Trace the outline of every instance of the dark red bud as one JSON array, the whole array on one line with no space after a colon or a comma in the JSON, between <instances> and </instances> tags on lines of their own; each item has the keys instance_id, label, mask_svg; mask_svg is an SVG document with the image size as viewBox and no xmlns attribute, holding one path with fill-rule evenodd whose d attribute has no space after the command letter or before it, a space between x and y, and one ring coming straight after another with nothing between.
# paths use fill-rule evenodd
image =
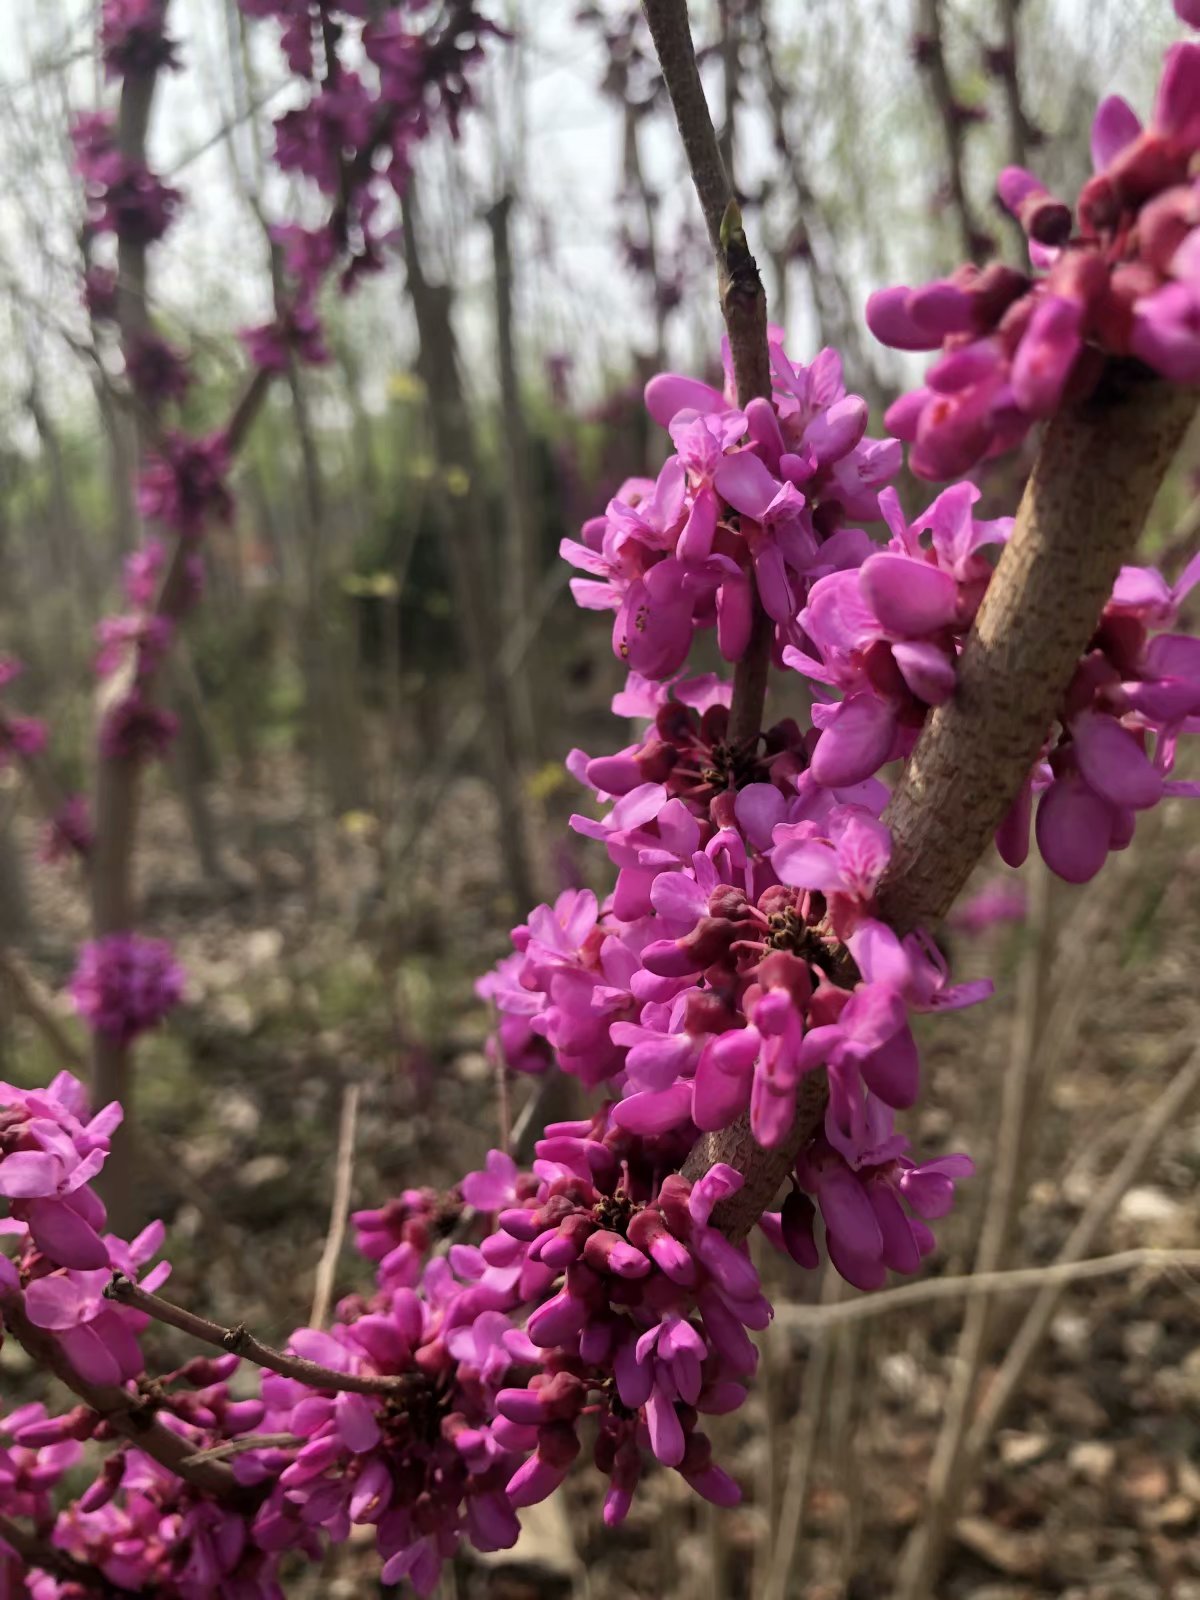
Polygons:
<instances>
[{"instance_id":1,"label":"dark red bud","mask_svg":"<svg viewBox=\"0 0 1200 1600\"><path fill-rule=\"evenodd\" d=\"M546 1423L538 1429L537 1455L547 1464L556 1468L565 1468L575 1459L581 1447L580 1441L572 1426L564 1420Z\"/></svg>"}]
</instances>

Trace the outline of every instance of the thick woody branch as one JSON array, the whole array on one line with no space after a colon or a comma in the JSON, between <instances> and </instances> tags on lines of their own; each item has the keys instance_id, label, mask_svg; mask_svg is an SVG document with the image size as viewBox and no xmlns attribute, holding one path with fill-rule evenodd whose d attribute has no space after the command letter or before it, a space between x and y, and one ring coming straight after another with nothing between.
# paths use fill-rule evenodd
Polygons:
<instances>
[{"instance_id":1,"label":"thick woody branch","mask_svg":"<svg viewBox=\"0 0 1200 1600\"><path fill-rule=\"evenodd\" d=\"M93 936L99 938L129 928L133 920L133 850L138 794L137 763L129 759L99 761L95 793L95 839L91 865L91 908ZM122 348L127 358L148 328L147 283L147 244L126 232L118 236L117 320ZM157 66L125 73L116 126L117 145L122 157L131 164L145 164L150 117L157 79ZM96 1032L92 1052L92 1092L96 1104L129 1099L132 1063L128 1047ZM132 1121L128 1120L114 1140L114 1160L101 1183L114 1223L122 1228L130 1221L131 1189ZM137 455L139 466L145 450L146 428L140 416L137 427Z\"/></svg>"},{"instance_id":2,"label":"thick woody branch","mask_svg":"<svg viewBox=\"0 0 1200 1600\"><path fill-rule=\"evenodd\" d=\"M244 1358L260 1366L318 1389L368 1394L402 1395L412 1386L408 1375L386 1376L357 1375L339 1371L271 1347L258 1340L243 1324L225 1327L140 1288L122 1273L116 1272L105 1290L105 1297L143 1313L164 1324L175 1328L211 1346Z\"/></svg>"},{"instance_id":3,"label":"thick woody branch","mask_svg":"<svg viewBox=\"0 0 1200 1600\"><path fill-rule=\"evenodd\" d=\"M765 294L756 263L750 252L701 81L690 30L686 0L643 0L643 6L716 259L720 302L729 338L738 404L744 406L753 398L770 398L772 391ZM773 628L756 594L751 642L735 674L728 738L734 744L758 741L770 665Z\"/></svg>"},{"instance_id":4,"label":"thick woody branch","mask_svg":"<svg viewBox=\"0 0 1200 1600\"><path fill-rule=\"evenodd\" d=\"M30 1322L19 1300L13 1296L0 1303L4 1327L23 1347L38 1367L51 1373L103 1419L118 1434L199 1491L223 1500L237 1501L243 1494L230 1468L221 1462L191 1463L194 1446L157 1420L155 1404L143 1396L119 1386L93 1384L78 1374L55 1338Z\"/></svg>"},{"instance_id":5,"label":"thick woody branch","mask_svg":"<svg viewBox=\"0 0 1200 1600\"><path fill-rule=\"evenodd\" d=\"M943 918L990 841L1032 766L1122 563L1131 555L1166 470L1196 410L1196 394L1166 385L1135 366L1112 363L1092 396L1051 421L1021 505L1012 538L1004 550L959 663L959 686L954 699L931 714L885 815L894 835L891 865L879 889L881 915L901 933ZM693 1181L719 1160L744 1173L744 1187L715 1212L718 1225L735 1240L746 1236L789 1174L797 1154L821 1123L824 1087L812 1079L798 1098L797 1117L786 1143L771 1152L758 1148L743 1117L732 1129L699 1140L683 1171Z\"/></svg>"},{"instance_id":6,"label":"thick woody branch","mask_svg":"<svg viewBox=\"0 0 1200 1600\"><path fill-rule=\"evenodd\" d=\"M901 932L942 919L986 847L1037 756L1121 566L1132 554L1162 480L1196 410L1197 394L1156 380L1138 366L1111 363L1092 397L1057 416L1049 425L1006 547L959 662L955 698L932 713L885 814L894 838L890 868L879 890L883 918Z\"/></svg>"}]
</instances>

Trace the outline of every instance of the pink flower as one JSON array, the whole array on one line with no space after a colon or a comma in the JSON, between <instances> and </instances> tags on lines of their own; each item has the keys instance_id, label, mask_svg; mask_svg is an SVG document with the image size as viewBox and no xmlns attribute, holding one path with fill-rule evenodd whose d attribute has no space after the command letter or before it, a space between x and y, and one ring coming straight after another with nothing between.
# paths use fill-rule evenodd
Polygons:
<instances>
[{"instance_id":1,"label":"pink flower","mask_svg":"<svg viewBox=\"0 0 1200 1600\"><path fill-rule=\"evenodd\" d=\"M150 939L133 933L118 933L84 944L69 988L76 1008L93 1029L123 1043L158 1025L182 997L185 977L167 941Z\"/></svg>"}]
</instances>

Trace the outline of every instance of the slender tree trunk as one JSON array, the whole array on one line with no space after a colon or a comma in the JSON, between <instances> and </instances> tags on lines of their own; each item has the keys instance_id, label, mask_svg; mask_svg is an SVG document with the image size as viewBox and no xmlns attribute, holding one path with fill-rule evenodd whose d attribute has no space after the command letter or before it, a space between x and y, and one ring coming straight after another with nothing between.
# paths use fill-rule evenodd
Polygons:
<instances>
[{"instance_id":1,"label":"slender tree trunk","mask_svg":"<svg viewBox=\"0 0 1200 1600\"><path fill-rule=\"evenodd\" d=\"M486 216L492 237L496 308L497 363L499 380L506 519L503 596L505 632L511 633L528 613L536 584L537 510L530 484L530 448L520 387L514 335L514 273L509 224L513 203L512 194L504 194ZM512 693L523 753L535 762L538 754L531 678L538 682L535 651L524 667L513 676Z\"/></svg>"},{"instance_id":2,"label":"slender tree trunk","mask_svg":"<svg viewBox=\"0 0 1200 1600\"><path fill-rule=\"evenodd\" d=\"M0 943L15 943L27 938L32 926L32 917L25 879L24 864L17 844L11 813L0 819Z\"/></svg>"},{"instance_id":3,"label":"slender tree trunk","mask_svg":"<svg viewBox=\"0 0 1200 1600\"><path fill-rule=\"evenodd\" d=\"M488 597L494 590L494 565L488 539L475 444L461 378L451 318L452 293L448 286L431 284L425 275L419 252L410 190L403 207L403 234L408 285L417 323L419 346L418 366L427 391L435 454L440 470L446 546L462 644L478 694L487 711L484 727L486 761L500 819L500 844L507 882L521 913L535 900L521 788L521 769L513 701L505 676L496 670L498 632Z\"/></svg>"}]
</instances>

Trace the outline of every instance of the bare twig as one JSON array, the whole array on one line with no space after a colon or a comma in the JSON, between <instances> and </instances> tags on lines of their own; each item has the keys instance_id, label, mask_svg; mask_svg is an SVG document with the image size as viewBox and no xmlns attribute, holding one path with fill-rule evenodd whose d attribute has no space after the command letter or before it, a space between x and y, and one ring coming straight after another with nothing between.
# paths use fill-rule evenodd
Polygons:
<instances>
[{"instance_id":1,"label":"bare twig","mask_svg":"<svg viewBox=\"0 0 1200 1600\"><path fill-rule=\"evenodd\" d=\"M1000 1270L1021 1192L1027 1125L1033 1118L1047 990L1054 953L1054 926L1051 914L1049 872L1039 858L1034 864L1030 914L1019 968L1008 1064L1004 1074L989 1189L974 1266L976 1277L983 1278ZM989 1297L970 1296L955 1355L952 1379L928 1481L926 1523L942 1522L944 1510L950 1518L941 1529L943 1539L953 1517L947 1505L959 1503L955 1488L976 1385L988 1353L992 1323Z\"/></svg>"},{"instance_id":2,"label":"bare twig","mask_svg":"<svg viewBox=\"0 0 1200 1600\"><path fill-rule=\"evenodd\" d=\"M810 1479L823 1412L828 1398L828 1378L835 1348L826 1326L819 1323L814 1330L813 1345L804 1373L802 1400L794 1419L785 1481L769 1569L763 1587L763 1600L786 1600L795 1553L801 1532ZM815 1318L836 1318L845 1290L844 1280L831 1268L826 1268L819 1305L811 1307L780 1306L779 1310L787 1316L806 1313Z\"/></svg>"},{"instance_id":3,"label":"bare twig","mask_svg":"<svg viewBox=\"0 0 1200 1600\"><path fill-rule=\"evenodd\" d=\"M999 18L1002 30L1002 42L995 54L996 68L1003 85L1007 111L1009 159L1012 164L1023 167L1028 166L1031 127L1022 102L1019 69L1019 18L1022 0L999 0Z\"/></svg>"},{"instance_id":4,"label":"bare twig","mask_svg":"<svg viewBox=\"0 0 1200 1600\"><path fill-rule=\"evenodd\" d=\"M226 1327L189 1311L139 1287L118 1271L105 1289L105 1297L143 1312L155 1320L184 1332L206 1344L238 1355L260 1366L319 1389L366 1394L402 1394L412 1386L411 1375L386 1376L349 1374L275 1349L258 1340L244 1325Z\"/></svg>"},{"instance_id":5,"label":"bare twig","mask_svg":"<svg viewBox=\"0 0 1200 1600\"><path fill-rule=\"evenodd\" d=\"M304 1440L294 1435L286 1433L270 1434L250 1434L224 1441L214 1446L196 1452L187 1458L189 1464L201 1464L205 1462L229 1460L253 1450L286 1449L302 1446Z\"/></svg>"},{"instance_id":6,"label":"bare twig","mask_svg":"<svg viewBox=\"0 0 1200 1600\"><path fill-rule=\"evenodd\" d=\"M974 1479L999 1422L1025 1377L1050 1324L1067 1282L1081 1275L1087 1253L1166 1130L1176 1121L1200 1085L1200 1047L1191 1047L1166 1088L1149 1108L1120 1161L1090 1202L1063 1245L1052 1268L1040 1269L1044 1274L1038 1292L1009 1347L1003 1362L989 1383L961 1449L955 1487L961 1492ZM921 1597L933 1591L944 1547L939 1537L942 1521L955 1515L959 1501L948 1496L936 1523L923 1524L914 1530L903 1553L898 1594ZM1146 1265L1156 1256L1162 1262L1167 1252L1147 1252ZM1190 1252L1193 1263L1200 1260L1200 1252ZM1177 1257L1170 1264L1181 1265Z\"/></svg>"},{"instance_id":7,"label":"bare twig","mask_svg":"<svg viewBox=\"0 0 1200 1600\"><path fill-rule=\"evenodd\" d=\"M1200 1271L1200 1249L1137 1247L1115 1253L1073 1261L1056 1261L1047 1265L924 1279L873 1294L867 1294L832 1307L786 1304L777 1308L777 1320L782 1330L816 1338L830 1327L875 1320L895 1312L956 1299L974 1300L1041 1290L1049 1286L1059 1290L1086 1281L1141 1272Z\"/></svg>"},{"instance_id":8,"label":"bare twig","mask_svg":"<svg viewBox=\"0 0 1200 1600\"><path fill-rule=\"evenodd\" d=\"M35 977L12 951L0 946L0 972L8 980L19 1007L38 1029L63 1065L79 1075L87 1073L84 1054L70 1037L54 1012L52 1002Z\"/></svg>"},{"instance_id":9,"label":"bare twig","mask_svg":"<svg viewBox=\"0 0 1200 1600\"><path fill-rule=\"evenodd\" d=\"M720 303L729 338L738 402L743 407L755 398L770 398L772 390L765 293L755 260L750 252L703 89L690 30L686 0L642 0L644 10L678 126L716 260ZM774 630L755 591L753 632L745 655L736 668L727 738L734 744L757 743L761 730Z\"/></svg>"},{"instance_id":10,"label":"bare twig","mask_svg":"<svg viewBox=\"0 0 1200 1600\"><path fill-rule=\"evenodd\" d=\"M345 1087L342 1102L330 1219L326 1240L316 1271L314 1293L309 1322L310 1327L322 1329L327 1321L336 1271L345 1237L352 1185L358 1110L361 1091L359 1084L350 1084Z\"/></svg>"}]
</instances>

